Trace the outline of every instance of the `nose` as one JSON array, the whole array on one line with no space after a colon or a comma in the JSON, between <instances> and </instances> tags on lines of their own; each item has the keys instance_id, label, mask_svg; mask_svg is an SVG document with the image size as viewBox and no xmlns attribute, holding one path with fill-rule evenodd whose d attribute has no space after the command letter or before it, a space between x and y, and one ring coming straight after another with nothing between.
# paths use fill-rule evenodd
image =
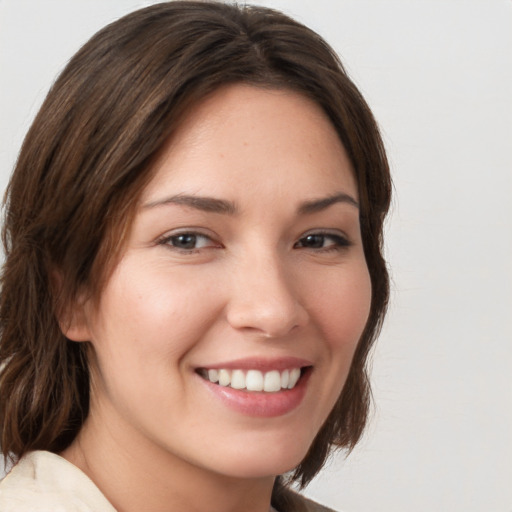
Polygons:
<instances>
[{"instance_id":1,"label":"nose","mask_svg":"<svg viewBox=\"0 0 512 512\"><path fill-rule=\"evenodd\" d=\"M232 275L231 295L227 307L227 319L231 326L236 329L259 334L266 337L281 337L285 336L298 327L303 327L308 321L309 316L306 308L302 305L297 292L297 281L290 273L285 271L284 266L277 257L265 256L257 258L253 256L250 260L238 265Z\"/></svg>"}]
</instances>

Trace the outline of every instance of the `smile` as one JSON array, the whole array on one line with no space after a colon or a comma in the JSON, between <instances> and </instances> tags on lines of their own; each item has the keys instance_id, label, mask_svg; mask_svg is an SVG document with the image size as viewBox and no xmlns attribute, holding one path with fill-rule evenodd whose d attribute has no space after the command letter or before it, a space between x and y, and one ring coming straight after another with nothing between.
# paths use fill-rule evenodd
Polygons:
<instances>
[{"instance_id":1,"label":"smile","mask_svg":"<svg viewBox=\"0 0 512 512\"><path fill-rule=\"evenodd\" d=\"M198 374L206 380L224 387L228 387L239 390L273 393L283 390L290 390L295 387L301 376L301 368L286 369L282 371L274 370L264 372L256 369L250 369L246 370L238 369L222 369L202 369L198 370Z\"/></svg>"}]
</instances>

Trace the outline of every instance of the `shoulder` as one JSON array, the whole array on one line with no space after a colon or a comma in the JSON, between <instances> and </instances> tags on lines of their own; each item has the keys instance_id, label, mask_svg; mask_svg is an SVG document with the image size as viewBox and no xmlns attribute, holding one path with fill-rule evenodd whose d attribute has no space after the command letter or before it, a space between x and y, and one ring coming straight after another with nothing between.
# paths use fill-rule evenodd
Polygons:
<instances>
[{"instance_id":1,"label":"shoulder","mask_svg":"<svg viewBox=\"0 0 512 512\"><path fill-rule=\"evenodd\" d=\"M301 501L304 505L307 512L335 512L333 509L329 508L311 500L303 496L297 495L297 499Z\"/></svg>"},{"instance_id":2,"label":"shoulder","mask_svg":"<svg viewBox=\"0 0 512 512\"><path fill-rule=\"evenodd\" d=\"M278 512L335 512L333 509L326 507L295 492L288 488L283 487L279 491L276 501L276 508Z\"/></svg>"},{"instance_id":3,"label":"shoulder","mask_svg":"<svg viewBox=\"0 0 512 512\"><path fill-rule=\"evenodd\" d=\"M24 456L20 460L0 483L0 512L115 512L115 510L88 477L72 464L55 454L44 451L33 451Z\"/></svg>"}]
</instances>

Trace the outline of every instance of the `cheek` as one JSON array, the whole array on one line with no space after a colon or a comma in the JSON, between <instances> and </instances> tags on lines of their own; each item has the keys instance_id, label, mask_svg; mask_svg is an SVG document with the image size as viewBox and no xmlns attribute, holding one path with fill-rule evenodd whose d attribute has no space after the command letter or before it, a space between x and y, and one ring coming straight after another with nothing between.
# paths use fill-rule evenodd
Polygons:
<instances>
[{"instance_id":1,"label":"cheek","mask_svg":"<svg viewBox=\"0 0 512 512\"><path fill-rule=\"evenodd\" d=\"M316 371L311 379L319 379L319 391L314 397L314 407L317 412L312 415L311 429L310 433L312 438L316 435L341 394L349 372L355 351L368 319L371 301L371 283L366 264L350 265L350 272L347 267L333 269L330 276L325 275L321 280L318 274L314 280L317 293L310 294L309 310L310 316L323 347ZM309 284L313 286L313 279Z\"/></svg>"},{"instance_id":2,"label":"cheek","mask_svg":"<svg viewBox=\"0 0 512 512\"><path fill-rule=\"evenodd\" d=\"M131 265L119 269L119 273L110 280L108 288L104 293L100 307L100 315L97 324L101 331L96 337L110 343L121 343L126 348L131 345L139 346L140 352L164 349L169 350L179 349L180 343L191 343L194 339L194 333L202 331L205 325L214 320L217 307L206 283L198 279L192 279L185 274L174 273L158 265L151 269L139 269Z\"/></svg>"},{"instance_id":3,"label":"cheek","mask_svg":"<svg viewBox=\"0 0 512 512\"><path fill-rule=\"evenodd\" d=\"M339 351L344 355L348 352L353 353L361 336L369 316L371 301L371 283L366 264L359 264L350 272L340 272L340 276L325 280L322 292L313 296L311 309L318 320L317 323L320 327L333 355Z\"/></svg>"},{"instance_id":4,"label":"cheek","mask_svg":"<svg viewBox=\"0 0 512 512\"><path fill-rule=\"evenodd\" d=\"M172 394L172 389L181 389L183 376L182 367L187 355L198 345L202 336L219 314L218 295L205 279L192 279L184 273L171 272L168 265L155 264L151 267L131 264L126 258L119 266L103 293L98 312L91 322L91 339L96 356L95 374L99 384L99 391L118 407L133 416L138 409L146 415L163 414L169 401L179 402L181 396Z\"/></svg>"},{"instance_id":5,"label":"cheek","mask_svg":"<svg viewBox=\"0 0 512 512\"><path fill-rule=\"evenodd\" d=\"M91 323L91 339L96 355L98 375L107 394L119 401L124 394L150 402L153 396L160 397L160 390L168 392L172 380L176 385L182 374L179 370L187 354L198 344L201 337L218 315L218 299L204 280L190 279L190 276L172 273L161 265L156 265L150 269L122 262L111 278L102 296L98 314Z\"/></svg>"}]
</instances>

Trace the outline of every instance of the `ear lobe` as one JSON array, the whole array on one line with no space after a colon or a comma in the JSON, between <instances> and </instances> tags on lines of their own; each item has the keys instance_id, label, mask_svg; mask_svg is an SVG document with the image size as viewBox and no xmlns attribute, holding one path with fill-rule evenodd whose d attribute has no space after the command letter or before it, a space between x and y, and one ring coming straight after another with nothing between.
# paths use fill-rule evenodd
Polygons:
<instances>
[{"instance_id":1,"label":"ear lobe","mask_svg":"<svg viewBox=\"0 0 512 512\"><path fill-rule=\"evenodd\" d=\"M55 300L55 312L61 332L71 341L82 342L90 340L90 331L87 320L88 316L86 312L88 301L85 297L85 293L79 293L77 297L71 301L66 300L63 296L62 291L63 290L61 273L53 271L51 277Z\"/></svg>"},{"instance_id":2,"label":"ear lobe","mask_svg":"<svg viewBox=\"0 0 512 512\"><path fill-rule=\"evenodd\" d=\"M79 342L90 341L90 332L85 311L85 305L81 304L76 304L72 306L66 307L66 312L58 319L60 328L62 332L69 340Z\"/></svg>"}]
</instances>

